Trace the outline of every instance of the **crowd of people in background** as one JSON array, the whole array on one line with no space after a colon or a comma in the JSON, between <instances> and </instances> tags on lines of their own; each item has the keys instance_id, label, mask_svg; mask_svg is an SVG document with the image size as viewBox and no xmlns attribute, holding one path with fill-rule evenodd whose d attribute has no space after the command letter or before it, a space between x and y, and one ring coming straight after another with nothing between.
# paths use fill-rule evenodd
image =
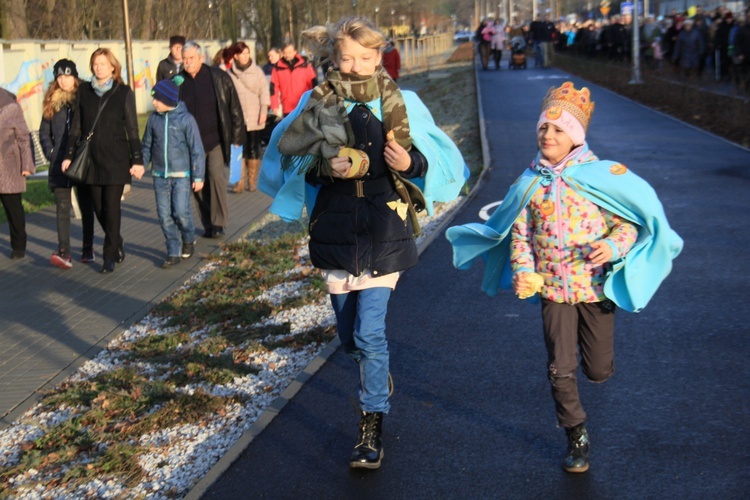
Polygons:
<instances>
[{"instance_id":1,"label":"crowd of people in background","mask_svg":"<svg viewBox=\"0 0 750 500\"><path fill-rule=\"evenodd\" d=\"M712 79L733 84L739 90L750 94L750 8L741 13L734 13L722 6L707 12L700 5L683 12L674 11L657 19L646 15L639 23L639 48L644 68L688 79ZM613 15L606 18L580 20L572 23L566 20L552 22L549 15L539 15L530 23L513 22L505 26L501 21L484 20L474 34L483 69L487 69L493 52L492 35L500 25L505 33L504 45L510 49L512 40L520 38L532 53L535 66L548 67L553 53L560 52L624 63L632 60L632 15Z\"/></svg>"},{"instance_id":2,"label":"crowd of people in background","mask_svg":"<svg viewBox=\"0 0 750 500\"><path fill-rule=\"evenodd\" d=\"M233 146L242 150L241 175L230 192L256 191L263 148L269 141L274 127L295 108L304 93L313 89L331 66L331 61L312 59L298 52L289 40L280 47L271 47L259 57L267 61L261 65L247 44L240 41L219 50L211 60L198 44L179 34L169 38L169 53L157 66L155 86L151 89L155 110L141 140L137 122L134 93L121 79L121 64L109 49L99 49L92 54L88 65L93 75L89 82L80 80L75 62L63 58L53 68L54 79L46 90L39 130L41 147L49 164L48 185L55 198L58 242L49 263L64 270L72 267L74 262L71 244L71 211L82 218L81 263L96 263L97 256L94 250L95 218L104 231L101 273L112 273L125 258L124 237L120 234L121 202L133 176L140 179L148 169L153 177L158 219L166 240L167 256L161 267L170 267L193 255L196 231L190 206L191 191L203 226L203 238L223 238L229 218L227 194L230 190L227 168ZM22 158L6 153L0 163L0 199L9 222L13 260L23 258L26 251L25 218L21 202L27 176L36 172L30 138L27 145L19 144L9 150L30 153ZM0 93L0 111L14 138L31 136L22 129L23 114L11 93ZM79 183L64 174L78 154L77 146L90 135L91 160L86 179ZM382 51L383 67L394 81L398 80L402 62L395 44L390 38Z\"/></svg>"}]
</instances>

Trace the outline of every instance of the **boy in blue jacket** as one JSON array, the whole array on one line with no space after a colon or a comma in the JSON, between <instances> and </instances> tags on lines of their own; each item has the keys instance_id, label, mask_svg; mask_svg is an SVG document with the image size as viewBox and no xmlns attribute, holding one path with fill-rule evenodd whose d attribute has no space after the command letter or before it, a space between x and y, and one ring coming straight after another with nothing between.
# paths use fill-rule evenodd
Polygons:
<instances>
[{"instance_id":1,"label":"boy in blue jacket","mask_svg":"<svg viewBox=\"0 0 750 500\"><path fill-rule=\"evenodd\" d=\"M190 203L190 190L197 192L204 187L205 155L197 123L184 104L179 99L179 90L177 81L166 79L156 83L152 90L153 102L156 112L149 117L142 141L144 165L151 163L159 222L165 235L168 255L161 267L168 268L194 255L195 230Z\"/></svg>"}]
</instances>

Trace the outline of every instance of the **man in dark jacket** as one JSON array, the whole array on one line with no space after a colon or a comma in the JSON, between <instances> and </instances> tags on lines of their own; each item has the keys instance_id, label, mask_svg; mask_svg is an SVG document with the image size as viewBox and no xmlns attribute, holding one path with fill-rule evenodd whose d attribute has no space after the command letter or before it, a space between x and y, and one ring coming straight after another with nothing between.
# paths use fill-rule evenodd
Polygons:
<instances>
[{"instance_id":1,"label":"man in dark jacket","mask_svg":"<svg viewBox=\"0 0 750 500\"><path fill-rule=\"evenodd\" d=\"M197 202L204 230L203 237L218 238L223 236L228 220L228 206L227 197L228 175L226 167L230 163L231 145L243 145L246 140L245 122L237 93L231 77L223 70L203 64L205 57L199 44L189 40L183 47L183 69L181 73L185 80L180 87L180 99L185 103L188 111L196 118L206 156L206 170L203 189L193 194Z\"/></svg>"},{"instance_id":2,"label":"man in dark jacket","mask_svg":"<svg viewBox=\"0 0 750 500\"><path fill-rule=\"evenodd\" d=\"M157 82L164 79L171 78L180 73L182 66L182 50L186 40L184 36L171 36L169 42L170 53L169 56L161 61L158 66L156 74L156 80Z\"/></svg>"}]
</instances>

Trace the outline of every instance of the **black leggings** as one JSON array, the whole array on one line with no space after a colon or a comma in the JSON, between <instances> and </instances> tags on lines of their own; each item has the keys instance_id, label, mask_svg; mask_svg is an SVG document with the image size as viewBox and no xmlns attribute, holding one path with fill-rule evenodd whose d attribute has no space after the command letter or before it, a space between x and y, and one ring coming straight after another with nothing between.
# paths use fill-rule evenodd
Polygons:
<instances>
[{"instance_id":1,"label":"black leggings","mask_svg":"<svg viewBox=\"0 0 750 500\"><path fill-rule=\"evenodd\" d=\"M247 139L245 144L243 147L243 159L261 159L261 134L262 130L255 130L253 131L247 131Z\"/></svg>"},{"instance_id":2,"label":"black leggings","mask_svg":"<svg viewBox=\"0 0 750 500\"><path fill-rule=\"evenodd\" d=\"M72 203L71 192L71 188L59 187L53 189L56 203L56 222L58 237L58 252L62 254L69 254L71 250L70 241L70 220ZM77 193L78 203L81 214L83 235L82 240L82 247L89 250L93 248L94 226L94 212L90 190L87 186L77 186Z\"/></svg>"}]
</instances>

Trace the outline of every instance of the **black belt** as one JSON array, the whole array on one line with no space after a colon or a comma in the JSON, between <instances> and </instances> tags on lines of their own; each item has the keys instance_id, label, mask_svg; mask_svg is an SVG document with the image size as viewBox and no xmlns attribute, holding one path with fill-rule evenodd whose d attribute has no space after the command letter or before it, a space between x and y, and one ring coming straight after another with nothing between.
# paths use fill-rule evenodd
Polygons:
<instances>
[{"instance_id":1,"label":"black belt","mask_svg":"<svg viewBox=\"0 0 750 500\"><path fill-rule=\"evenodd\" d=\"M378 179L365 181L360 179L352 180L336 180L331 184L324 186L323 189L329 189L337 193L358 197L364 197L391 192L395 190L389 177L382 177Z\"/></svg>"}]
</instances>

